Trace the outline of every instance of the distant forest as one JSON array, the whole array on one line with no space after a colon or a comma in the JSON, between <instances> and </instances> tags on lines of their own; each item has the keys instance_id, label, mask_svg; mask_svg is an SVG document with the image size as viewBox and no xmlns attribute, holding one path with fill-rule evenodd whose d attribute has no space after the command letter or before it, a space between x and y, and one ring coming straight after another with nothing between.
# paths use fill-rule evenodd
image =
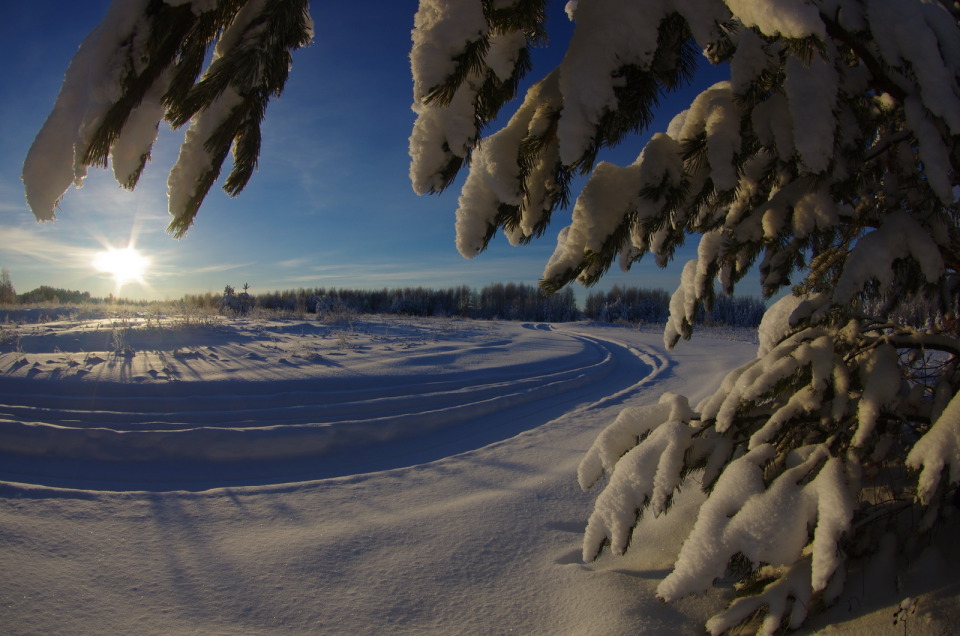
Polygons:
<instances>
[{"instance_id":1,"label":"distant forest","mask_svg":"<svg viewBox=\"0 0 960 636\"><path fill-rule=\"evenodd\" d=\"M668 318L670 295L662 289L647 289L636 287L621 287L615 286L608 291L594 292L587 296L582 316L590 319L605 322L625 322L633 324L652 323L664 323ZM701 308L696 320L702 324L717 324L747 327L758 327L766 307L762 301L753 296L733 297L717 295L711 312Z\"/></svg>"},{"instance_id":2,"label":"distant forest","mask_svg":"<svg viewBox=\"0 0 960 636\"><path fill-rule=\"evenodd\" d=\"M324 314L347 311L363 314L387 314L417 316L456 316L482 319L525 320L551 322L564 322L586 319L606 322L641 323L663 323L667 319L670 295L662 290L614 287L607 291L590 293L583 309L578 306L572 290L568 288L551 295L544 295L536 286L514 283L493 283L478 291L466 286L437 290L423 287L373 290L325 289L301 289L257 294L227 286L222 296L212 294L185 296L184 302L197 306L226 308L241 313L256 308L291 312ZM718 297L712 312L702 311L699 318L700 323L750 327L757 327L765 309L763 302L753 297L732 298Z\"/></svg>"},{"instance_id":3,"label":"distant forest","mask_svg":"<svg viewBox=\"0 0 960 636\"><path fill-rule=\"evenodd\" d=\"M187 294L179 302L186 306L225 313L244 314L258 309L302 315L314 314L321 318L335 314L389 314L425 317L434 316L553 322L565 322L584 319L605 322L637 324L666 322L670 296L665 290L615 286L609 290L590 292L582 308L578 306L572 290L568 288L548 296L532 285L513 283L493 283L478 290L465 286L437 290L425 287L371 290L308 288L251 294L248 286L238 289L228 284L222 293ZM754 297L732 297L718 296L712 311L701 311L698 322L744 327L757 327L765 308L764 302ZM84 304L120 303L130 305L147 305L153 303L114 298L96 298L85 292L42 286L23 294L9 294L5 300L22 304L55 303Z\"/></svg>"}]
</instances>

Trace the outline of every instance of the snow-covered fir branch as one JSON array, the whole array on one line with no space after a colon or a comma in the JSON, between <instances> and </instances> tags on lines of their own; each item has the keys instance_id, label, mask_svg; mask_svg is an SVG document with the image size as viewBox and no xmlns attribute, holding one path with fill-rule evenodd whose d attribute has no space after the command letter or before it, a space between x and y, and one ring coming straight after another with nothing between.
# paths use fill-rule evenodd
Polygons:
<instances>
[{"instance_id":1,"label":"snow-covered fir branch","mask_svg":"<svg viewBox=\"0 0 960 636\"><path fill-rule=\"evenodd\" d=\"M705 588L737 560L760 585L744 585L742 599L707 624L710 632L721 633L763 612L762 633L801 625L808 607L833 600L842 586L846 555L852 555L870 507L857 498L873 465L914 469L920 480L903 482L888 500L921 502L932 521L946 491L960 483L960 446L955 445L960 332L957 328L960 164L960 36L956 16L943 3L870 0L724 2L716 0L621 3L597 1L568 3L575 30L562 65L545 73L505 127L486 138L466 134L461 156L474 156L457 212L458 247L471 258L501 229L514 244L527 241L538 209L525 210L522 192L551 191L562 168L590 174L543 275L543 288L556 291L571 281L595 284L616 260L625 271L648 255L663 267L691 235L699 237L696 259L687 263L672 299L664 340L668 348L693 334L698 313L716 303L715 280L727 294L750 272L759 273L764 293L793 292L770 308L759 329L758 358L728 375L716 393L691 410L671 395L658 405L628 409L600 436L581 464L580 485L588 487L607 475L584 539L583 556L591 560L605 544L618 554L628 549L639 514L666 514L671 496L696 472L709 495L660 594L667 601ZM629 167L598 162L599 150L620 140L625 130L645 131L660 97L692 72L687 46L699 48L710 63L727 66L731 79L711 86L674 117L666 131L655 132ZM552 148L545 170L522 171L526 141ZM431 179L422 140L411 146L412 170L424 184ZM459 2L425 2L454 21ZM430 112L434 122L456 120L456 108ZM549 113L548 128L532 124L535 112Z\"/></svg>"}]
</instances>

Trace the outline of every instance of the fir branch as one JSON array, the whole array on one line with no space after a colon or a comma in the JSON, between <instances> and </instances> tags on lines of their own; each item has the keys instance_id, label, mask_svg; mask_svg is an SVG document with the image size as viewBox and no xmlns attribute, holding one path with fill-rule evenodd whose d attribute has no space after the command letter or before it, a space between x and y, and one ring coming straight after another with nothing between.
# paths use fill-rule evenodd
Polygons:
<instances>
[{"instance_id":1,"label":"fir branch","mask_svg":"<svg viewBox=\"0 0 960 636\"><path fill-rule=\"evenodd\" d=\"M424 105L448 106L457 92L470 75L483 76L486 69L484 59L489 49L489 38L485 35L466 43L463 51L454 58L455 67L452 73L440 84L429 89L421 100Z\"/></svg>"},{"instance_id":2,"label":"fir branch","mask_svg":"<svg viewBox=\"0 0 960 636\"><path fill-rule=\"evenodd\" d=\"M613 89L618 102L616 109L605 110L596 126L591 142L571 168L585 175L591 171L601 148L615 146L628 134L642 132L648 128L663 96L689 82L695 72L698 54L685 19L678 14L674 13L663 18L658 26L658 44L648 68L633 64L622 65L613 75L622 82Z\"/></svg>"},{"instance_id":3,"label":"fir branch","mask_svg":"<svg viewBox=\"0 0 960 636\"><path fill-rule=\"evenodd\" d=\"M547 33L545 29L546 13L546 0L519 0L511 5L498 8L493 0L483 0L483 10L492 34L498 34L519 31L524 33L531 44L545 44L547 39Z\"/></svg>"},{"instance_id":4,"label":"fir branch","mask_svg":"<svg viewBox=\"0 0 960 636\"><path fill-rule=\"evenodd\" d=\"M146 60L134 59L134 41L138 38L136 32L121 44L120 55L124 58L126 73L122 80L124 90L121 96L109 109L83 152L81 162L86 165L106 166L111 149L119 138L123 128L132 112L140 105L145 95L172 63L185 34L193 25L195 17L188 5L173 7L159 0L152 0L145 13L148 31L146 51ZM145 61L146 65L140 73L135 69Z\"/></svg>"},{"instance_id":5,"label":"fir branch","mask_svg":"<svg viewBox=\"0 0 960 636\"><path fill-rule=\"evenodd\" d=\"M848 32L840 25L838 21L821 11L820 16L826 28L827 34L833 39L844 44L852 50L867 67L878 89L882 90L901 102L907 97L908 91L898 85L885 69L883 65L878 59L867 47L865 43L867 39Z\"/></svg>"}]
</instances>

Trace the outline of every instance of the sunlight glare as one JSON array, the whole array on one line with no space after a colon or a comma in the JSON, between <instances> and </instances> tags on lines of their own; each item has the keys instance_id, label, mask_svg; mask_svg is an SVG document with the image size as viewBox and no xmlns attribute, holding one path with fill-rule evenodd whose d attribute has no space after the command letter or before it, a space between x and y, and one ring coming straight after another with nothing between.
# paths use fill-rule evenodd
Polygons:
<instances>
[{"instance_id":1,"label":"sunlight glare","mask_svg":"<svg viewBox=\"0 0 960 636\"><path fill-rule=\"evenodd\" d=\"M135 248L129 246L121 249L109 248L94 255L93 265L98 271L111 275L118 286L133 281L143 282L143 278L150 263L149 259L144 256Z\"/></svg>"}]
</instances>

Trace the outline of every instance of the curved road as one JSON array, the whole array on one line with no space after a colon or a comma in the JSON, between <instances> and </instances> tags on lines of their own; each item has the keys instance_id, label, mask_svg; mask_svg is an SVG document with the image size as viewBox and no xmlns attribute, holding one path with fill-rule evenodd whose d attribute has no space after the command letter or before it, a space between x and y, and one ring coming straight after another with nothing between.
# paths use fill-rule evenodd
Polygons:
<instances>
[{"instance_id":1,"label":"curved road","mask_svg":"<svg viewBox=\"0 0 960 636\"><path fill-rule=\"evenodd\" d=\"M287 382L221 383L201 382L188 389L181 384L162 386L110 383L95 391L72 391L54 383L7 381L0 390L0 481L92 490L203 490L215 487L272 484L344 476L421 464L485 446L547 423L570 411L613 405L666 369L669 362L652 350L642 350L600 337L578 333L575 327L528 324L524 328L551 331L552 337L575 339L582 344L577 353L532 364L445 374L429 381L412 383L409 377L370 376L361 388L332 379Z\"/></svg>"}]
</instances>

